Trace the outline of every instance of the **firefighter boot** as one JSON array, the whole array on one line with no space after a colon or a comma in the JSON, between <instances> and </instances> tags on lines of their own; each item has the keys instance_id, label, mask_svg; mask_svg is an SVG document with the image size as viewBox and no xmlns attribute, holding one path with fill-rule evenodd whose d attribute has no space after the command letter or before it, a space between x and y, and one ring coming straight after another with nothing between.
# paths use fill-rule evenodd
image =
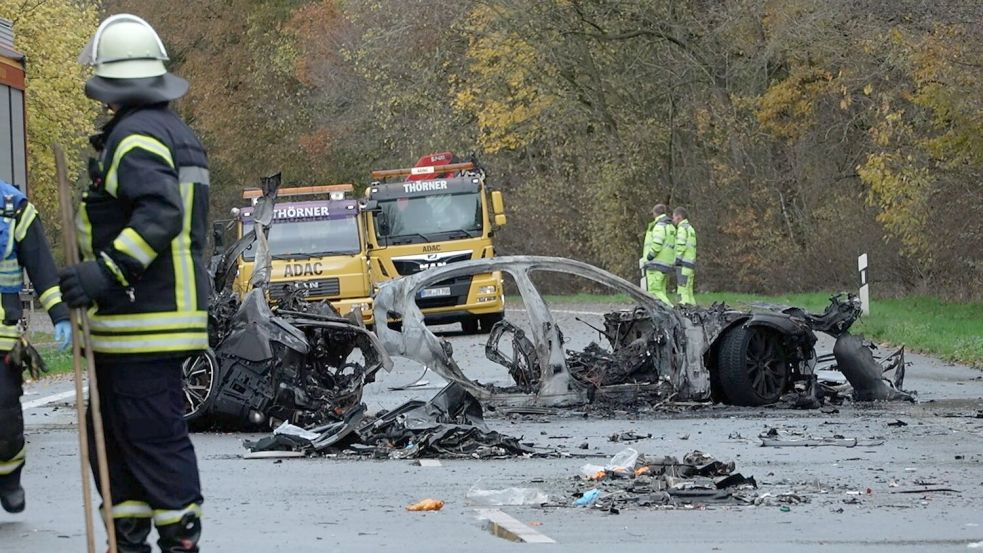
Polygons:
<instances>
[{"instance_id":1,"label":"firefighter boot","mask_svg":"<svg viewBox=\"0 0 983 553\"><path fill-rule=\"evenodd\" d=\"M19 513L24 511L26 505L24 488L17 484L15 488L4 489L0 490L0 504L7 513Z\"/></svg>"},{"instance_id":2,"label":"firefighter boot","mask_svg":"<svg viewBox=\"0 0 983 553\"><path fill-rule=\"evenodd\" d=\"M160 538L158 544L162 553L199 553L197 545L201 532L201 520L193 513L188 513L177 523L157 527Z\"/></svg>"},{"instance_id":3,"label":"firefighter boot","mask_svg":"<svg viewBox=\"0 0 983 553\"><path fill-rule=\"evenodd\" d=\"M138 518L128 517L126 518L117 518L113 521L117 544L118 553L151 553L152 550L147 541L152 525L150 518Z\"/></svg>"}]
</instances>

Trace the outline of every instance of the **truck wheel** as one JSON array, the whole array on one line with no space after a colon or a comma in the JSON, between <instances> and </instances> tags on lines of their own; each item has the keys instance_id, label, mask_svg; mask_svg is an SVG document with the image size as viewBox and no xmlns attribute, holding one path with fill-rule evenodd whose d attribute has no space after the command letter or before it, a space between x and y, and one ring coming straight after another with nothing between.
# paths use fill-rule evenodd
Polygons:
<instances>
[{"instance_id":1,"label":"truck wheel","mask_svg":"<svg viewBox=\"0 0 983 553\"><path fill-rule=\"evenodd\" d=\"M479 333L479 321L478 317L471 316L461 321L461 326L462 330L465 335L473 335Z\"/></svg>"},{"instance_id":2,"label":"truck wheel","mask_svg":"<svg viewBox=\"0 0 983 553\"><path fill-rule=\"evenodd\" d=\"M482 334L486 334L490 333L494 325L504 319L504 313L493 313L479 316L480 326L480 330Z\"/></svg>"},{"instance_id":3,"label":"truck wheel","mask_svg":"<svg viewBox=\"0 0 983 553\"><path fill-rule=\"evenodd\" d=\"M723 337L719 348L716 368L722 390L731 404L743 406L759 406L776 402L784 392L789 378L789 372L779 333L772 330L760 327L749 327L739 326L728 331Z\"/></svg>"},{"instance_id":4,"label":"truck wheel","mask_svg":"<svg viewBox=\"0 0 983 553\"><path fill-rule=\"evenodd\" d=\"M219 382L219 373L217 360L212 352L208 350L188 357L182 364L183 382L183 390L185 398L185 420L189 422L195 421L205 415L210 408L215 396Z\"/></svg>"}]
</instances>

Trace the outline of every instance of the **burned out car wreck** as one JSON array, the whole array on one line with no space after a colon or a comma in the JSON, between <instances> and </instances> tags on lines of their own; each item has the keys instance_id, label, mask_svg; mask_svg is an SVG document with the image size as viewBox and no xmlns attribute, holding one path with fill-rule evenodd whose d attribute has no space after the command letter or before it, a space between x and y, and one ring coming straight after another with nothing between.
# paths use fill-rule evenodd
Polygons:
<instances>
[{"instance_id":1,"label":"burned out car wreck","mask_svg":"<svg viewBox=\"0 0 983 553\"><path fill-rule=\"evenodd\" d=\"M375 335L365 328L358 316L342 317L326 302L306 302L307 289L289 289L273 309L267 299L266 288L269 284L270 260L265 231L272 224L274 203L279 185L279 175L263 179L263 196L254 206L255 227L213 258L211 263L212 289L209 307L209 350L186 360L184 366L185 419L199 426L219 425L240 428L265 428L283 422L304 426L343 423L366 410L361 398L364 386L373 381L378 370L392 368L392 362ZM254 243L257 247L257 267L250 282L254 287L241 298L232 290L237 258Z\"/></svg>"},{"instance_id":2,"label":"burned out car wreck","mask_svg":"<svg viewBox=\"0 0 983 553\"><path fill-rule=\"evenodd\" d=\"M816 385L816 331L828 334L837 340L834 350L836 365L848 379L858 400L906 399L899 377L892 383L883 378L884 370L861 340L847 331L860 314L859 302L852 296L835 296L823 314L811 314L797 308L756 312L730 310L722 305L669 307L627 281L587 263L556 257L513 256L469 261L440 267L386 283L379 290L374 305L376 321L401 319L401 326L377 325L376 332L389 354L413 359L471 393L484 404L520 407L564 407L603 401L623 402L711 401L748 406L772 404L788 393L798 391L799 407L819 406L822 388ZM415 301L422 290L451 278L494 271L509 273L518 289L529 321L525 329L503 320L492 328L486 346L486 357L507 369L512 381L509 385L482 384L468 377L454 358L452 345L429 330ZM604 314L604 329L597 329L606 345L593 343L579 352L566 349L563 332L532 280L533 273L559 273L588 279L630 298L637 306Z\"/></svg>"}]
</instances>

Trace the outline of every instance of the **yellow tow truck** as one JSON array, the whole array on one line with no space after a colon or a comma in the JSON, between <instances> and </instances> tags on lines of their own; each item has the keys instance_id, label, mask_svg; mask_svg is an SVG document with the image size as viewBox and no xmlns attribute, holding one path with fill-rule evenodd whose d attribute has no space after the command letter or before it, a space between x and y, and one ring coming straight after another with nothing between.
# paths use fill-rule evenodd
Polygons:
<instances>
[{"instance_id":1,"label":"yellow tow truck","mask_svg":"<svg viewBox=\"0 0 983 553\"><path fill-rule=\"evenodd\" d=\"M493 239L496 229L507 223L501 191L488 191L484 171L473 161L455 163L453 153L443 152L422 157L414 168L372 171L373 182L366 188L367 208L364 212L369 250L370 273L375 283L462 261L492 257L494 253ZM421 291L417 301L429 324L459 323L466 334L486 332L504 316L504 293L501 272L458 277Z\"/></svg>"},{"instance_id":2,"label":"yellow tow truck","mask_svg":"<svg viewBox=\"0 0 983 553\"><path fill-rule=\"evenodd\" d=\"M364 222L358 201L348 197L353 190L350 184L281 188L274 209L274 221L270 228L268 240L272 261L272 273L268 290L271 302L276 302L295 287L305 288L308 301L327 300L342 316L356 310L367 325L372 325L371 285L369 279L367 243ZM255 258L254 245L244 251L237 261L239 267L233 288L241 297L248 291ZM240 238L252 228L252 205L240 209L236 215L236 234ZM262 195L260 189L248 189L243 192L243 198L253 203ZM279 201L285 198L316 198L300 201Z\"/></svg>"}]
</instances>

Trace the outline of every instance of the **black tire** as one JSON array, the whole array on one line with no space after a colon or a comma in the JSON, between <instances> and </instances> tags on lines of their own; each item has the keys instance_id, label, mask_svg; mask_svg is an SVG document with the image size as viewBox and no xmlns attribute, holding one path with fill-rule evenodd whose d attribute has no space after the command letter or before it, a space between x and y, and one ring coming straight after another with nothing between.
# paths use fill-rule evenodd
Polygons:
<instances>
[{"instance_id":1,"label":"black tire","mask_svg":"<svg viewBox=\"0 0 983 553\"><path fill-rule=\"evenodd\" d=\"M759 406L775 403L785 391L790 377L787 363L781 342L781 336L773 330L761 327L748 327L740 326L730 330L722 337L718 353L717 370L722 390L731 404L742 406Z\"/></svg>"},{"instance_id":2,"label":"black tire","mask_svg":"<svg viewBox=\"0 0 983 553\"><path fill-rule=\"evenodd\" d=\"M210 350L189 357L182 363L183 389L185 397L185 420L191 422L199 419L207 414L215 398L219 382L219 366L216 358Z\"/></svg>"},{"instance_id":3,"label":"black tire","mask_svg":"<svg viewBox=\"0 0 983 553\"><path fill-rule=\"evenodd\" d=\"M478 317L471 316L460 321L462 332L466 335L473 335L479 333L479 321Z\"/></svg>"},{"instance_id":4,"label":"black tire","mask_svg":"<svg viewBox=\"0 0 983 553\"><path fill-rule=\"evenodd\" d=\"M481 315L478 317L480 324L480 332L483 334L489 334L494 325L504 319L504 313L493 313L491 314Z\"/></svg>"}]
</instances>

